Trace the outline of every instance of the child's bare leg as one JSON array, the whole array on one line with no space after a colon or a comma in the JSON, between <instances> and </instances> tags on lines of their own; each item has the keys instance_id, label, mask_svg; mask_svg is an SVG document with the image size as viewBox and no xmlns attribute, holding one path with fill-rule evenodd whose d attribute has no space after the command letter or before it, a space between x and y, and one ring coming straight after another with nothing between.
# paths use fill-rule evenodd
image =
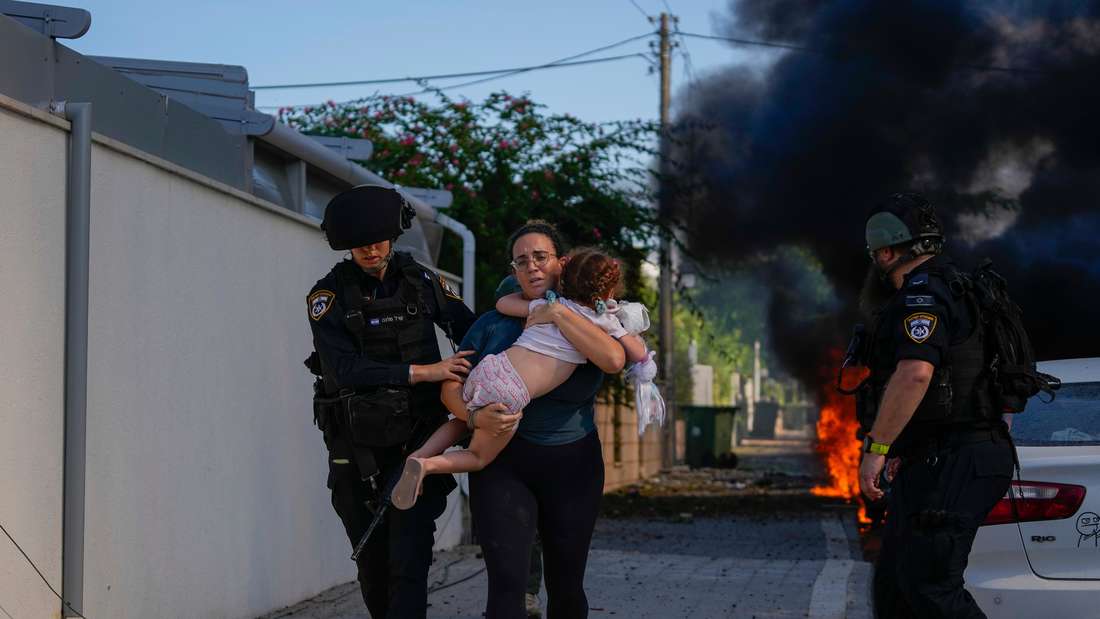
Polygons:
<instances>
[{"instance_id":1,"label":"child's bare leg","mask_svg":"<svg viewBox=\"0 0 1100 619\"><path fill-rule=\"evenodd\" d=\"M481 470L496 457L507 444L515 433L515 428L510 432L495 436L481 430L475 431L468 449L452 451L428 458L421 461L425 475L430 474L470 472Z\"/></svg>"},{"instance_id":2,"label":"child's bare leg","mask_svg":"<svg viewBox=\"0 0 1100 619\"><path fill-rule=\"evenodd\" d=\"M390 499L396 509L408 510L415 504L424 478L429 474L435 474L479 471L496 457L515 433L514 427L511 432L495 437L484 431L475 431L469 449L447 452L427 458L415 457L411 455L407 458L399 480L392 491Z\"/></svg>"},{"instance_id":3,"label":"child's bare leg","mask_svg":"<svg viewBox=\"0 0 1100 619\"><path fill-rule=\"evenodd\" d=\"M467 433L466 423L460 419L452 419L439 427L425 442L422 446L410 454L406 460L401 476L392 491L390 498L391 502L396 508L404 510L413 506L419 493L423 479L427 473L422 464L426 458L440 454L457 442Z\"/></svg>"},{"instance_id":4,"label":"child's bare leg","mask_svg":"<svg viewBox=\"0 0 1100 619\"><path fill-rule=\"evenodd\" d=\"M412 458L425 458L440 454L463 438L468 431L466 422L458 418L450 420L442 425L426 440L424 444L408 456Z\"/></svg>"}]
</instances>

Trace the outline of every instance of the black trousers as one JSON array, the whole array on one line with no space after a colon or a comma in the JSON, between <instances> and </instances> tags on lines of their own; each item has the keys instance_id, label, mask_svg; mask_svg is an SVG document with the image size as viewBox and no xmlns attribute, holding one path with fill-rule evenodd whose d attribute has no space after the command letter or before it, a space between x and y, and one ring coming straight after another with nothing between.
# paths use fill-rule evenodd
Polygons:
<instances>
[{"instance_id":1,"label":"black trousers","mask_svg":"<svg viewBox=\"0 0 1100 619\"><path fill-rule=\"evenodd\" d=\"M486 564L489 585L486 619L525 619L524 596L527 588L532 548L537 530L542 542L549 619L575 619L588 617L588 603L583 584L589 548L603 490L604 472L601 443L595 431L584 438L566 445L542 446L514 437L497 458L483 470L470 476L471 506Z\"/></svg>"},{"instance_id":2,"label":"black trousers","mask_svg":"<svg viewBox=\"0 0 1100 619\"><path fill-rule=\"evenodd\" d=\"M447 494L456 486L451 476L438 475L425 480L422 494L412 509L405 511L388 508L384 519L375 530L357 562L358 577L364 601L373 619L423 619L427 610L427 578L432 559L432 548L434 544L435 520L445 511ZM363 481L350 448L338 434L326 441L330 452L330 471L328 483L332 493L332 503L343 524L352 547L356 545L374 517L373 510L379 498L378 494L368 482ZM400 447L382 450L372 450L382 471L378 483L382 485L402 468L404 459Z\"/></svg>"},{"instance_id":3,"label":"black trousers","mask_svg":"<svg viewBox=\"0 0 1100 619\"><path fill-rule=\"evenodd\" d=\"M542 560L542 545L537 536L532 547L530 562L530 570L528 576L526 592L533 595L538 595L541 587L541 583L543 575Z\"/></svg>"},{"instance_id":4,"label":"black trousers","mask_svg":"<svg viewBox=\"0 0 1100 619\"><path fill-rule=\"evenodd\" d=\"M878 618L985 618L984 614L964 586L963 576L977 528L1008 489L1014 465L1014 447L1007 437L992 432L985 440L952 443L950 439L903 459L901 468L891 486L883 543L874 576L875 613Z\"/></svg>"}]
</instances>

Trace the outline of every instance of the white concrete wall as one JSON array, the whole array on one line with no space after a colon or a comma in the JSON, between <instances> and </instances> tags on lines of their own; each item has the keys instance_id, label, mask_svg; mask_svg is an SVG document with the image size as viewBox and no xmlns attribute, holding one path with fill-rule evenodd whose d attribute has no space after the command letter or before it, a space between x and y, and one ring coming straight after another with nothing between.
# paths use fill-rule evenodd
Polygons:
<instances>
[{"instance_id":1,"label":"white concrete wall","mask_svg":"<svg viewBox=\"0 0 1100 619\"><path fill-rule=\"evenodd\" d=\"M97 137L92 153L89 355L84 611L88 617L256 617L355 578L348 542L325 488L326 456L319 431L312 425L311 379L301 362L312 348L305 301L309 288L338 260L314 225L269 211L247 198ZM62 492L65 132L41 120L0 111L0 200L5 206L0 235L0 280L7 297L0 307L0 518L60 591ZM55 617L61 606L9 543L0 538L0 604L15 617ZM447 543L461 535L460 514L439 537Z\"/></svg>"},{"instance_id":2,"label":"white concrete wall","mask_svg":"<svg viewBox=\"0 0 1100 619\"><path fill-rule=\"evenodd\" d=\"M0 522L34 561L54 588L61 590L62 520L64 294L65 264L65 174L67 133L60 128L0 109L0 290L4 291L0 312ZM57 617L61 605L7 538L0 536L0 604L11 617Z\"/></svg>"},{"instance_id":3,"label":"white concrete wall","mask_svg":"<svg viewBox=\"0 0 1100 619\"><path fill-rule=\"evenodd\" d=\"M96 144L92 157L92 199L85 603L89 617L248 617L288 604L354 576L344 532L331 507L324 483L327 462L319 433L312 425L310 377L301 362L312 348L304 296L335 259L317 230Z\"/></svg>"}]
</instances>

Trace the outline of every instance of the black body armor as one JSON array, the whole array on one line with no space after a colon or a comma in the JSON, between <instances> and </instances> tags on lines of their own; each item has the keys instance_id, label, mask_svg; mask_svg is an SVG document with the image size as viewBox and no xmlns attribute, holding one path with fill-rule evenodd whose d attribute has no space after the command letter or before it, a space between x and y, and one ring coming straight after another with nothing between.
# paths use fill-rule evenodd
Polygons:
<instances>
[{"instance_id":1,"label":"black body armor","mask_svg":"<svg viewBox=\"0 0 1100 619\"><path fill-rule=\"evenodd\" d=\"M949 324L949 345L934 372L926 394L918 406L904 434L913 435L930 435L949 426L960 428L987 428L998 416L992 406L988 373L989 359L977 309L958 272L953 267L922 269L929 279L929 288L933 290L938 301L953 308L956 316L963 312L970 317L969 333L958 324ZM892 302L875 313L865 350L867 366L871 371L869 377L855 390L858 417L863 434L870 430L890 378L896 368L895 345L890 336L891 322L900 318L889 313ZM898 294L909 292L904 287Z\"/></svg>"},{"instance_id":2,"label":"black body armor","mask_svg":"<svg viewBox=\"0 0 1100 619\"><path fill-rule=\"evenodd\" d=\"M345 311L342 320L361 355L382 363L427 365L441 361L434 324L440 322L450 338L450 323L434 314L446 305L439 297L434 305L427 300L440 293L432 274L406 254L396 252L389 267L402 273L396 294L383 298L370 298L364 295L360 284L363 273L353 261L345 260L333 268L339 298ZM378 471L373 458L364 448L384 448L409 445L416 438L434 430L445 418L440 400L440 383L426 382L415 385L387 385L356 390L340 387L331 371L326 367L315 351L305 363L318 378L314 386L314 414L316 423L329 439L334 432L346 435L354 447L363 478L371 477Z\"/></svg>"}]
</instances>

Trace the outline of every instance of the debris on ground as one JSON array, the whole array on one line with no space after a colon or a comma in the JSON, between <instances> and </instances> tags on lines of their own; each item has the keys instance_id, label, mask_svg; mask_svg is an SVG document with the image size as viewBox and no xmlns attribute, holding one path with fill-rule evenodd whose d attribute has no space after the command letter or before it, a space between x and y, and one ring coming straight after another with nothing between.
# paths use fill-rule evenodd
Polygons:
<instances>
[{"instance_id":1,"label":"debris on ground","mask_svg":"<svg viewBox=\"0 0 1100 619\"><path fill-rule=\"evenodd\" d=\"M735 468L691 468L680 465L664 471L658 475L623 487L604 496L601 516L608 518L651 518L687 522L696 517L716 517L735 514L760 515L801 514L807 512L833 511L850 507L843 499L814 496L809 490L825 481L824 472L816 458L785 441L747 441L738 451L739 466Z\"/></svg>"}]
</instances>

